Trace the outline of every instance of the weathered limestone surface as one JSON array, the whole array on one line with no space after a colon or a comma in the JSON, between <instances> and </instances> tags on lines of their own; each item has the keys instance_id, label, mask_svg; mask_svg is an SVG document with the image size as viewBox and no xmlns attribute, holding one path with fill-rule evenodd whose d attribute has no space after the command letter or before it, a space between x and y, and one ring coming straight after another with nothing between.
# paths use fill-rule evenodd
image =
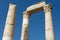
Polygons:
<instances>
[{"instance_id":1,"label":"weathered limestone surface","mask_svg":"<svg viewBox=\"0 0 60 40\"><path fill-rule=\"evenodd\" d=\"M46 36L45 34L46 40L54 40L54 32L53 28L52 17L51 10L52 8L50 4L46 4L44 7L45 17L45 32Z\"/></svg>"},{"instance_id":2,"label":"weathered limestone surface","mask_svg":"<svg viewBox=\"0 0 60 40\"><path fill-rule=\"evenodd\" d=\"M14 28L15 22L16 10L16 5L12 4L11 5L10 3L9 8L6 21L4 31L2 40L13 40Z\"/></svg>"},{"instance_id":3,"label":"weathered limestone surface","mask_svg":"<svg viewBox=\"0 0 60 40\"><path fill-rule=\"evenodd\" d=\"M45 2L41 2L37 3L33 5L28 7L26 11L30 13L31 15L31 13L34 14L35 12L39 12L39 11L43 10L43 6L45 5Z\"/></svg>"},{"instance_id":4,"label":"weathered limestone surface","mask_svg":"<svg viewBox=\"0 0 60 40\"><path fill-rule=\"evenodd\" d=\"M28 28L29 24L29 17L30 17L29 13L25 12L23 14L23 19L22 30L21 36L21 40L28 40L29 38L29 26Z\"/></svg>"},{"instance_id":5,"label":"weathered limestone surface","mask_svg":"<svg viewBox=\"0 0 60 40\"><path fill-rule=\"evenodd\" d=\"M29 20L30 14L31 16L33 12L34 13L43 9L43 5L45 5L45 2L41 2L41 3L36 4L29 7L27 9L24 13L23 11L23 18L22 31L21 36L21 40L29 40L29 26L28 28L29 24Z\"/></svg>"},{"instance_id":6,"label":"weathered limestone surface","mask_svg":"<svg viewBox=\"0 0 60 40\"><path fill-rule=\"evenodd\" d=\"M30 13L32 15L34 13L39 11L44 10L45 14L45 32L46 36L45 34L46 40L54 40L54 33L52 20L51 10L52 8L50 4L46 4L45 2L40 2L42 3L38 3L27 8L26 12L24 12L23 18L22 31L21 35L22 34L21 36L21 40L28 40L28 36L30 36L28 34L29 30L28 32L29 28L28 27L29 23L29 19Z\"/></svg>"}]
</instances>

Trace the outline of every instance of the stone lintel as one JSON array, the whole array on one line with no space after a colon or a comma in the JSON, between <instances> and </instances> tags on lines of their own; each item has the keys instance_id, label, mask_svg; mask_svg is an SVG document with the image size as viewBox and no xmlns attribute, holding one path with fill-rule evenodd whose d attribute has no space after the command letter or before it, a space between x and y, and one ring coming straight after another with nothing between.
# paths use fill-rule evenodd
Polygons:
<instances>
[{"instance_id":1,"label":"stone lintel","mask_svg":"<svg viewBox=\"0 0 60 40\"><path fill-rule=\"evenodd\" d=\"M29 7L28 7L26 11L30 13L30 14L43 10L43 6L45 5L45 2L40 2L38 3L33 5Z\"/></svg>"}]
</instances>

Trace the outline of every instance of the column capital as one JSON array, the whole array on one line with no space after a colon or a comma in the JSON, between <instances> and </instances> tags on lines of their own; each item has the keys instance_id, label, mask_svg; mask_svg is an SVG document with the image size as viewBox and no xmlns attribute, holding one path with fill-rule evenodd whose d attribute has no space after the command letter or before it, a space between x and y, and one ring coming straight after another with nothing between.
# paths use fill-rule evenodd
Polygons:
<instances>
[{"instance_id":1,"label":"column capital","mask_svg":"<svg viewBox=\"0 0 60 40\"><path fill-rule=\"evenodd\" d=\"M49 12L50 11L51 13L52 5L51 4L47 4L43 6L44 12Z\"/></svg>"},{"instance_id":2,"label":"column capital","mask_svg":"<svg viewBox=\"0 0 60 40\"><path fill-rule=\"evenodd\" d=\"M31 16L31 14L29 12L25 11L24 10L23 15L26 15Z\"/></svg>"}]
</instances>

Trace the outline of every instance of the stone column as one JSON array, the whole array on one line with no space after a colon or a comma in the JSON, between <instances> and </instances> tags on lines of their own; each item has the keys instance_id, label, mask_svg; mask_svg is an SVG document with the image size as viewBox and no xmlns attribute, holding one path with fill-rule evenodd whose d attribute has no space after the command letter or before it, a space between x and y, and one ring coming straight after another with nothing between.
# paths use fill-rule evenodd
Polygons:
<instances>
[{"instance_id":1,"label":"stone column","mask_svg":"<svg viewBox=\"0 0 60 40\"><path fill-rule=\"evenodd\" d=\"M54 33L52 20L51 8L52 10L51 4L48 4L44 6L45 18L45 32L46 36L45 34L46 40L54 40Z\"/></svg>"},{"instance_id":2,"label":"stone column","mask_svg":"<svg viewBox=\"0 0 60 40\"><path fill-rule=\"evenodd\" d=\"M23 11L23 19L22 30L21 36L21 40L29 40L29 26L28 28L29 24L29 18L30 16L28 12L27 14L26 10L24 13Z\"/></svg>"},{"instance_id":3,"label":"stone column","mask_svg":"<svg viewBox=\"0 0 60 40\"><path fill-rule=\"evenodd\" d=\"M9 8L6 21L4 31L2 40L13 40L14 27L15 23L16 10L16 5L12 4L11 5L10 3Z\"/></svg>"}]
</instances>

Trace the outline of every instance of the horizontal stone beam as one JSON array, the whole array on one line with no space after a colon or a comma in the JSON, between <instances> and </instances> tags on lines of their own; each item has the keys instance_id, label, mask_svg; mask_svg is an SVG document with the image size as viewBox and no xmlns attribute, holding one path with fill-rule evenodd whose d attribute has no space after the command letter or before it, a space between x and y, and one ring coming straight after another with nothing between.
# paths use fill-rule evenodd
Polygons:
<instances>
[{"instance_id":1,"label":"horizontal stone beam","mask_svg":"<svg viewBox=\"0 0 60 40\"><path fill-rule=\"evenodd\" d=\"M29 7L28 7L26 11L30 13L33 13L43 10L43 6L45 5L45 2L40 2L38 3L33 5Z\"/></svg>"}]
</instances>

